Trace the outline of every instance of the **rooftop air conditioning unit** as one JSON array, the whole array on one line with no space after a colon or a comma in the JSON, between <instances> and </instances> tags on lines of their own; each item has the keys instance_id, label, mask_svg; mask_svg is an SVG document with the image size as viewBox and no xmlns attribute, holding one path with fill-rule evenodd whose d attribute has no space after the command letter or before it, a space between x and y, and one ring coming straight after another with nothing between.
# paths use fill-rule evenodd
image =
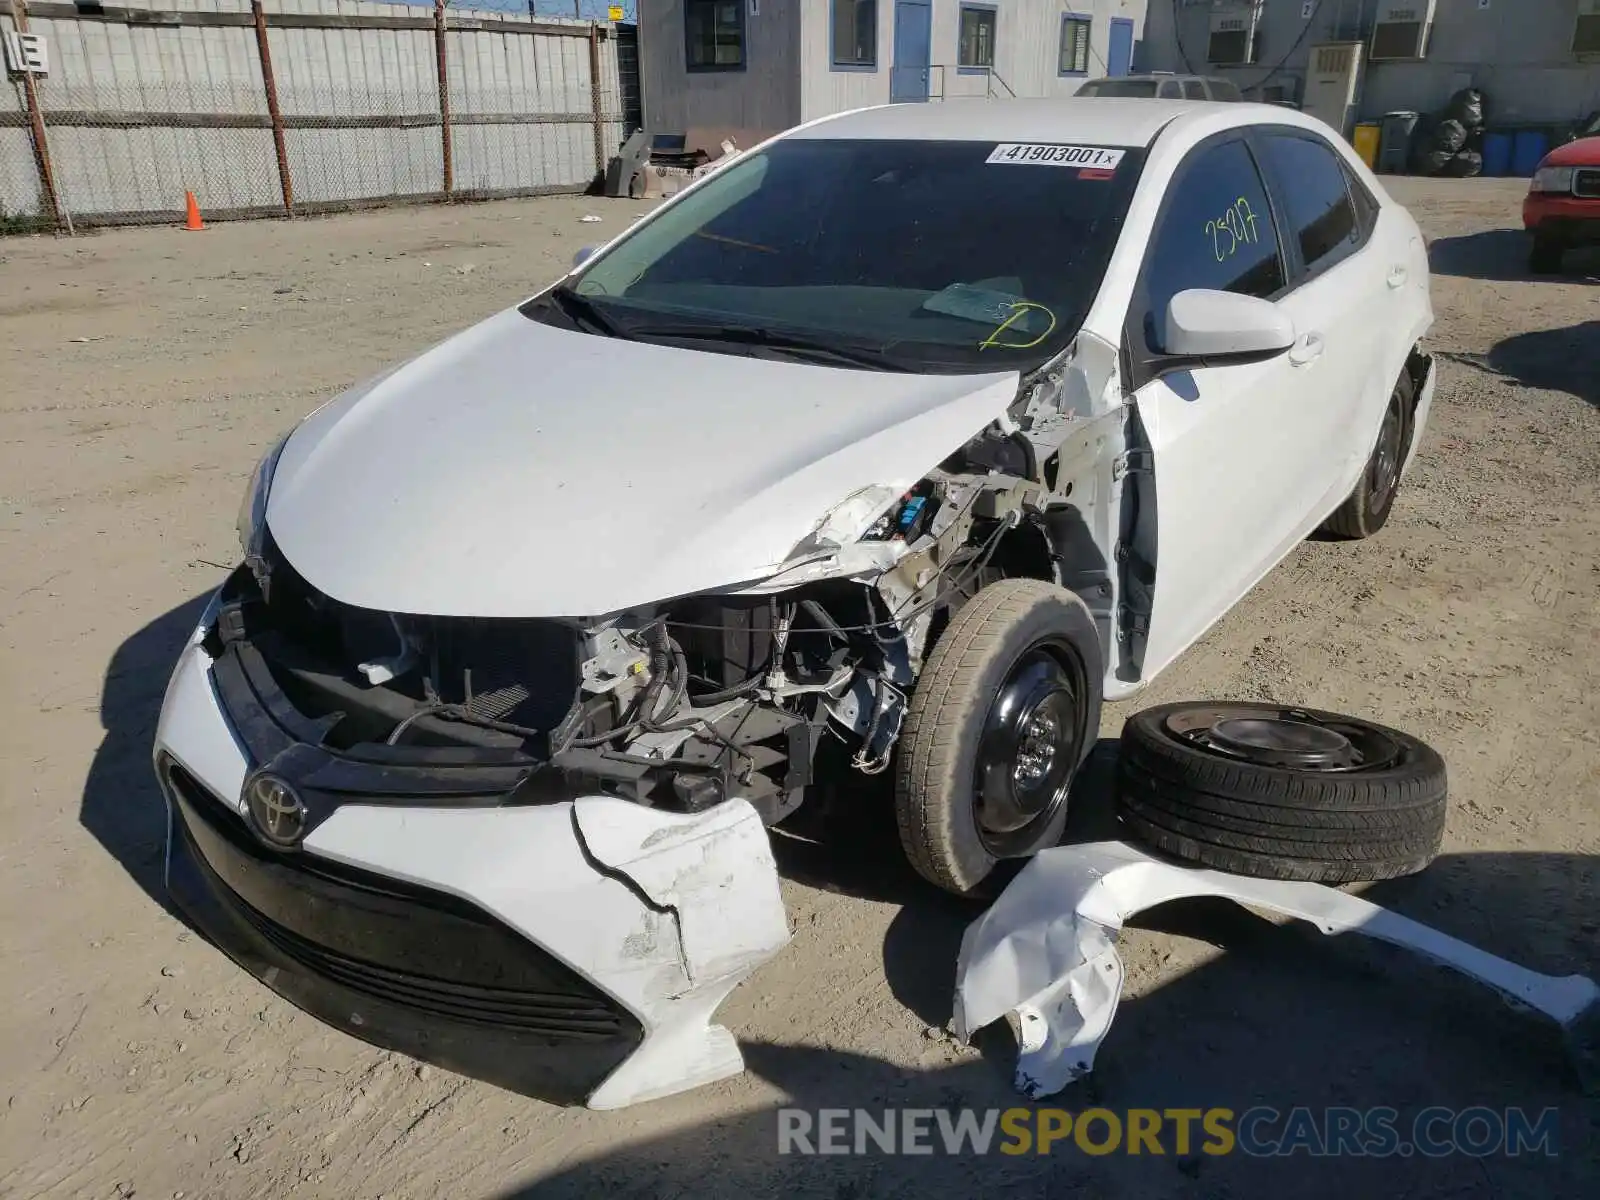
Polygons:
<instances>
[{"instance_id":1,"label":"rooftop air conditioning unit","mask_svg":"<svg viewBox=\"0 0 1600 1200\"><path fill-rule=\"evenodd\" d=\"M1578 13L1572 41L1572 50L1574 54L1583 57L1600 56L1600 0L1579 0Z\"/></svg>"},{"instance_id":2,"label":"rooftop air conditioning unit","mask_svg":"<svg viewBox=\"0 0 1600 1200\"><path fill-rule=\"evenodd\" d=\"M1211 64L1223 66L1252 64L1257 60L1257 36L1261 7L1257 0L1217 0L1212 9L1206 60Z\"/></svg>"},{"instance_id":3,"label":"rooftop air conditioning unit","mask_svg":"<svg viewBox=\"0 0 1600 1200\"><path fill-rule=\"evenodd\" d=\"M1436 0L1380 0L1372 37L1369 61L1397 61L1422 59L1426 57L1435 17Z\"/></svg>"}]
</instances>

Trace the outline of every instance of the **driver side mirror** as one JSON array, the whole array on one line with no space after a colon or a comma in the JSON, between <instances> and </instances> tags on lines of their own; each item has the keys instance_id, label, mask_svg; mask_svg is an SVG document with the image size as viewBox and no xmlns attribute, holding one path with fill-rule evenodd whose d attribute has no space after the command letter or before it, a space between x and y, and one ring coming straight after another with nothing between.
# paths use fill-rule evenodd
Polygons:
<instances>
[{"instance_id":1,"label":"driver side mirror","mask_svg":"<svg viewBox=\"0 0 1600 1200\"><path fill-rule=\"evenodd\" d=\"M575 254L572 261L573 268L579 267L596 253L599 247L592 245L588 245L580 248Z\"/></svg>"},{"instance_id":2,"label":"driver side mirror","mask_svg":"<svg viewBox=\"0 0 1600 1200\"><path fill-rule=\"evenodd\" d=\"M1297 336L1293 320L1276 304L1256 297L1220 291L1193 289L1177 293L1169 302L1165 318L1162 367L1164 371L1194 367L1252 363L1269 360L1291 349Z\"/></svg>"}]
</instances>

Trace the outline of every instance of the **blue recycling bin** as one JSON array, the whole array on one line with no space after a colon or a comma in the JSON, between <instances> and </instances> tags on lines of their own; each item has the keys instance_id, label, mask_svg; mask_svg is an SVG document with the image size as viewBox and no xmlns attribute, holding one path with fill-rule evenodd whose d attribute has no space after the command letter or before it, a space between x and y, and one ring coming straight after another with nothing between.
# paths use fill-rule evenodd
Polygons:
<instances>
[{"instance_id":1,"label":"blue recycling bin","mask_svg":"<svg viewBox=\"0 0 1600 1200\"><path fill-rule=\"evenodd\" d=\"M1513 175L1521 177L1531 177L1549 149L1549 137L1544 130L1521 130L1516 133L1514 139L1511 171Z\"/></svg>"},{"instance_id":2,"label":"blue recycling bin","mask_svg":"<svg viewBox=\"0 0 1600 1200\"><path fill-rule=\"evenodd\" d=\"M1511 174L1514 149L1514 135L1506 132L1489 132L1485 134L1482 148L1483 164L1483 175L1489 177L1504 177Z\"/></svg>"}]
</instances>

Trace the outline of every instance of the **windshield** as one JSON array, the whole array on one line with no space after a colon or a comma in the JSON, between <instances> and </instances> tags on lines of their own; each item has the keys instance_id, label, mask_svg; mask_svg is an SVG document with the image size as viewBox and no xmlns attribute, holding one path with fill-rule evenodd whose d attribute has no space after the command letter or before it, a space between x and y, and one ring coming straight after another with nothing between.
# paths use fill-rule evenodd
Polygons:
<instances>
[{"instance_id":1,"label":"windshield","mask_svg":"<svg viewBox=\"0 0 1600 1200\"><path fill-rule=\"evenodd\" d=\"M696 348L784 356L852 355L845 365L936 372L978 372L1032 367L1067 345L1096 294L1143 157L1135 150L1094 146L794 138L736 160L555 289L523 306L527 316L605 336L674 343L687 337Z\"/></svg>"},{"instance_id":2,"label":"windshield","mask_svg":"<svg viewBox=\"0 0 1600 1200\"><path fill-rule=\"evenodd\" d=\"M1112 79L1101 79L1086 84L1081 87L1078 94L1083 96L1137 98L1156 98L1158 85L1156 80Z\"/></svg>"}]
</instances>

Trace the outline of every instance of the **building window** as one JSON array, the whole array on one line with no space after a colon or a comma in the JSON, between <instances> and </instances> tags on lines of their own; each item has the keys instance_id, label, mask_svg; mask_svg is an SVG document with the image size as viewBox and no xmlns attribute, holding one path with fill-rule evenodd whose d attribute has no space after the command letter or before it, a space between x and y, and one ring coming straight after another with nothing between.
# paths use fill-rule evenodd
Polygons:
<instances>
[{"instance_id":1,"label":"building window","mask_svg":"<svg viewBox=\"0 0 1600 1200\"><path fill-rule=\"evenodd\" d=\"M875 70L877 63L877 0L831 0L832 56L832 67L846 69Z\"/></svg>"},{"instance_id":2,"label":"building window","mask_svg":"<svg viewBox=\"0 0 1600 1200\"><path fill-rule=\"evenodd\" d=\"M995 64L995 44L997 13L994 7L962 4L959 10L958 41L958 69L992 70Z\"/></svg>"},{"instance_id":3,"label":"building window","mask_svg":"<svg viewBox=\"0 0 1600 1200\"><path fill-rule=\"evenodd\" d=\"M745 65L745 29L743 0L684 0L686 43L686 62L688 71L743 70Z\"/></svg>"},{"instance_id":4,"label":"building window","mask_svg":"<svg viewBox=\"0 0 1600 1200\"><path fill-rule=\"evenodd\" d=\"M1090 52L1091 18L1068 13L1063 15L1058 69L1060 75L1084 75L1088 73Z\"/></svg>"}]
</instances>

